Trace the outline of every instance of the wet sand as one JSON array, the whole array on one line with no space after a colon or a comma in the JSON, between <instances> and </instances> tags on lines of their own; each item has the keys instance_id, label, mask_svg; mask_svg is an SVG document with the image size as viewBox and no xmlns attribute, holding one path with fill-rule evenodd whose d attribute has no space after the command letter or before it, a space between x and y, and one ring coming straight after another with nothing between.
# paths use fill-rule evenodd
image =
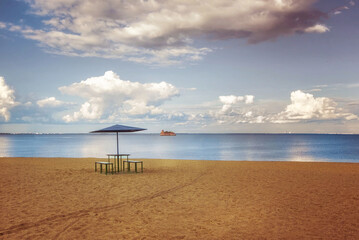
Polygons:
<instances>
[{"instance_id":1,"label":"wet sand","mask_svg":"<svg viewBox=\"0 0 359 240\"><path fill-rule=\"evenodd\" d=\"M319 239L359 239L359 164L351 163L254 162L166 160L144 159L144 173L107 175L94 172L94 161L98 159L25 158L0 158L0 239Z\"/></svg>"}]
</instances>

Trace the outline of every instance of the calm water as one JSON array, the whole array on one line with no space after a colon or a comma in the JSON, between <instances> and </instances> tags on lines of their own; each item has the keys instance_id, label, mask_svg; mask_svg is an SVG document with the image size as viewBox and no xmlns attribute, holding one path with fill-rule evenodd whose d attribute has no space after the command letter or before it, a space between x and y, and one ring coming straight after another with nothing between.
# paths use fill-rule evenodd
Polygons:
<instances>
[{"instance_id":1,"label":"calm water","mask_svg":"<svg viewBox=\"0 0 359 240\"><path fill-rule=\"evenodd\" d=\"M359 162L359 135L328 135L306 134L179 134L175 137L161 137L157 134L138 134L119 134L120 153L130 153L132 158L155 158L178 159L223 160L279 161L319 161L342 162ZM108 134L63 134L41 135L23 135L0 135L0 157L106 157L106 153L116 153L116 135Z\"/></svg>"}]
</instances>

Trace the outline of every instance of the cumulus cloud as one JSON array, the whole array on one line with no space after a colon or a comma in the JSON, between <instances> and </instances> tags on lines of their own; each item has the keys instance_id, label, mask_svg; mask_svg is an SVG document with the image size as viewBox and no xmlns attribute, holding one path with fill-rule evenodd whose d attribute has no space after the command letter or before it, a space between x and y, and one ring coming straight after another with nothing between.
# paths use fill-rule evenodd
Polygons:
<instances>
[{"instance_id":1,"label":"cumulus cloud","mask_svg":"<svg viewBox=\"0 0 359 240\"><path fill-rule=\"evenodd\" d=\"M219 101L223 104L220 110L210 111L208 115L214 120L218 123L223 124L233 124L247 122L254 122L256 117L252 111L248 109L248 105L251 105L254 101L254 96L252 95L239 96L231 95L225 96L219 96Z\"/></svg>"},{"instance_id":2,"label":"cumulus cloud","mask_svg":"<svg viewBox=\"0 0 359 240\"><path fill-rule=\"evenodd\" d=\"M332 99L325 97L315 97L311 94L298 90L291 93L291 103L287 105L283 111L276 111L277 107L269 111L265 105L261 104L253 105L254 96L250 95L242 96L236 96L232 95L219 97L220 102L223 104L221 109L208 111L208 116L214 121L220 124L262 123L295 123L311 121L325 121L338 120L342 121L359 120L358 116L338 106L340 105Z\"/></svg>"},{"instance_id":3,"label":"cumulus cloud","mask_svg":"<svg viewBox=\"0 0 359 240\"><path fill-rule=\"evenodd\" d=\"M107 71L103 76L89 78L83 81L67 86L60 87L59 90L63 93L81 97L87 101L81 105L80 109L72 114L65 115L63 119L67 122L72 122L82 120L94 120L115 119L122 116L140 116L161 114L163 111L160 107L161 104L175 96L179 96L179 90L171 84L165 82L155 83L145 83L133 82L120 79L118 75L111 71Z\"/></svg>"},{"instance_id":4,"label":"cumulus cloud","mask_svg":"<svg viewBox=\"0 0 359 240\"><path fill-rule=\"evenodd\" d=\"M301 90L291 92L291 104L288 105L285 110L277 115L273 121L278 123L291 122L296 122L304 120L331 120L338 119L351 120L358 119L358 116L354 115L355 114L345 112L343 109L337 107L337 103L333 100L329 98L324 97L320 97L316 98L311 94L302 92Z\"/></svg>"},{"instance_id":5,"label":"cumulus cloud","mask_svg":"<svg viewBox=\"0 0 359 240\"><path fill-rule=\"evenodd\" d=\"M233 111L233 106L238 103L241 102L245 102L245 104L249 104L253 103L254 99L254 97L253 95L237 96L233 95L229 95L227 96L219 96L219 99L220 101L223 105L221 111L223 113L228 113Z\"/></svg>"},{"instance_id":6,"label":"cumulus cloud","mask_svg":"<svg viewBox=\"0 0 359 240\"><path fill-rule=\"evenodd\" d=\"M312 33L324 33L330 30L329 29L329 28L322 24L316 24L316 25L309 27L305 29L305 32Z\"/></svg>"},{"instance_id":7,"label":"cumulus cloud","mask_svg":"<svg viewBox=\"0 0 359 240\"><path fill-rule=\"evenodd\" d=\"M1 77L0 75L0 115L5 121L9 121L11 116L10 111L11 108L15 107L15 106L19 104L15 101L14 90L9 87L6 83L4 77Z\"/></svg>"},{"instance_id":8,"label":"cumulus cloud","mask_svg":"<svg viewBox=\"0 0 359 240\"><path fill-rule=\"evenodd\" d=\"M37 101L37 105L42 108L45 107L58 107L64 105L65 103L56 99L55 97L51 97L47 98L40 100Z\"/></svg>"},{"instance_id":9,"label":"cumulus cloud","mask_svg":"<svg viewBox=\"0 0 359 240\"><path fill-rule=\"evenodd\" d=\"M49 51L53 53L75 56L96 56L108 58L119 58L131 61L150 64L174 64L184 61L198 61L212 50L206 47L198 47L194 40L203 37L216 40L231 39L245 39L251 43L256 43L277 38L283 36L306 32L314 33L322 33L328 31L327 27L319 21L328 14L315 10L313 6L316 0L255 0L217 0L204 2L199 0L135 0L129 1L107 0L26 0L29 4L33 13L43 17L44 29L38 29L10 24L6 27L11 31L21 32L25 38L36 40Z\"/></svg>"},{"instance_id":10,"label":"cumulus cloud","mask_svg":"<svg viewBox=\"0 0 359 240\"><path fill-rule=\"evenodd\" d=\"M14 123L63 123L63 115L69 111L75 106L78 106L74 103L61 101L53 97L46 98L42 99L34 98L31 96L22 96L21 98L26 101L16 103L16 107L11 112L11 122Z\"/></svg>"}]
</instances>

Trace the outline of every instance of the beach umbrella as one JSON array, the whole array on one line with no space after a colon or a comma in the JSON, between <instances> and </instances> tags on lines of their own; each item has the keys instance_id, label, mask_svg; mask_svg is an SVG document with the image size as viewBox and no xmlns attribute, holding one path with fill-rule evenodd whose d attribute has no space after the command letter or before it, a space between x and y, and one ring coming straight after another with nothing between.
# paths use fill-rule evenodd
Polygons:
<instances>
[{"instance_id":1,"label":"beach umbrella","mask_svg":"<svg viewBox=\"0 0 359 240\"><path fill-rule=\"evenodd\" d=\"M119 155L119 151L118 134L120 132L134 132L146 130L148 129L134 127L122 125L114 125L103 129L102 129L90 132L91 133L105 133L116 132L117 140L117 155Z\"/></svg>"}]
</instances>

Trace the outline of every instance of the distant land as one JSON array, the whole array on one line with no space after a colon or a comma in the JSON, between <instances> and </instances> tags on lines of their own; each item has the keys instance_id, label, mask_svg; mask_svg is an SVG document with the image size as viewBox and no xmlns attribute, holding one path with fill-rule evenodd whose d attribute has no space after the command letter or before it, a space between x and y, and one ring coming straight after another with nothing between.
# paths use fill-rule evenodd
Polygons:
<instances>
[{"instance_id":1,"label":"distant land","mask_svg":"<svg viewBox=\"0 0 359 240\"><path fill-rule=\"evenodd\" d=\"M359 135L358 133L174 133L177 135L186 135L190 134L197 135ZM89 134L90 135L94 135L91 133L42 133L34 132L6 133L8 132L1 133L0 131L0 135L85 135ZM151 133L121 133L121 135L131 135L135 134L144 135L155 135L159 134L153 132ZM114 133L96 133L99 134L108 134L110 135Z\"/></svg>"}]
</instances>

